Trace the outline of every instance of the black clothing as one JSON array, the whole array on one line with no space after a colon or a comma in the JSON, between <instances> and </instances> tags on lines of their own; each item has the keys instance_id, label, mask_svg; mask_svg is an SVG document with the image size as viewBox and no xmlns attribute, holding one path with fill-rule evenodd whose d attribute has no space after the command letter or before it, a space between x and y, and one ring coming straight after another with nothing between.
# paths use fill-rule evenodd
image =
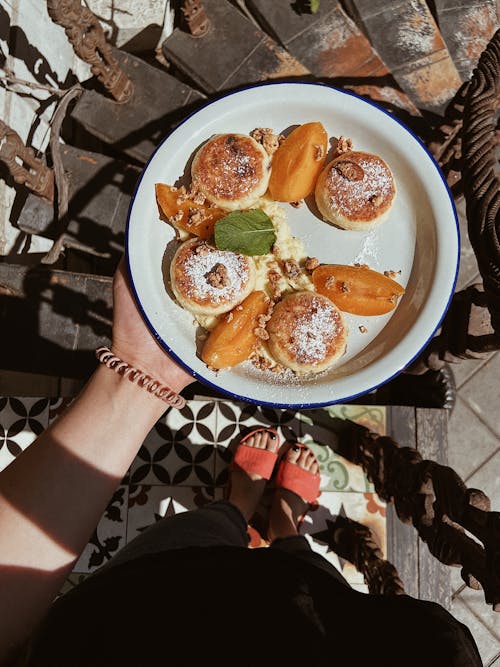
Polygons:
<instances>
[{"instance_id":1,"label":"black clothing","mask_svg":"<svg viewBox=\"0 0 500 667\"><path fill-rule=\"evenodd\" d=\"M397 667L481 667L482 663L470 631L437 604L403 596L391 598L360 593L350 588L327 561L312 551L303 536L276 540L271 548L249 549L241 545L169 546L156 552L142 553L135 547L120 557L61 598L54 604L31 648L29 667L73 667L175 665L235 665L240 666L269 665ZM195 530L189 535L190 514L198 521L204 509L160 521L151 531L158 533L160 524L170 525L169 534L185 535L188 543L196 539ZM214 503L211 508L224 515L234 525L244 529L244 520L230 503ZM238 528L236 540L247 538ZM147 543L146 532L137 540Z\"/></svg>"}]
</instances>

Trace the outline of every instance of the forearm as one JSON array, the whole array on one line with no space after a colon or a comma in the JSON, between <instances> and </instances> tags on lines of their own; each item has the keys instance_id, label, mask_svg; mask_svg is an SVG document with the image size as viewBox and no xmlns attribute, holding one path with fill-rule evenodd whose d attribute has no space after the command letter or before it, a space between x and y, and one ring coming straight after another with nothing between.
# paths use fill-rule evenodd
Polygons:
<instances>
[{"instance_id":1,"label":"forearm","mask_svg":"<svg viewBox=\"0 0 500 667\"><path fill-rule=\"evenodd\" d=\"M83 549L117 486L129 467L148 432L166 408L166 404L139 387L104 367L99 367L81 394L67 411L9 466L0 475L0 533L10 538L0 542L0 614L3 636L12 638L37 622L57 593L62 582ZM21 586L23 576L30 586ZM5 622L10 626L11 633L6 633ZM174 390L180 391L182 386L173 385Z\"/></svg>"}]
</instances>

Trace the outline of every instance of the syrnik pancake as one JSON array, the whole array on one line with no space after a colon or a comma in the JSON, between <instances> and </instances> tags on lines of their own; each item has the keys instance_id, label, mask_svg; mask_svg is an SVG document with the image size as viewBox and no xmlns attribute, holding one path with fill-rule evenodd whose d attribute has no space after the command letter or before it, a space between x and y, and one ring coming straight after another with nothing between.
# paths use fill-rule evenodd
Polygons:
<instances>
[{"instance_id":1,"label":"syrnik pancake","mask_svg":"<svg viewBox=\"0 0 500 667\"><path fill-rule=\"evenodd\" d=\"M182 306L196 315L218 315L229 311L243 301L255 287L255 266L252 258L228 251L221 251L199 239L193 239L185 242L178 248L171 263L170 270L172 289L177 299Z\"/></svg>"},{"instance_id":2,"label":"syrnik pancake","mask_svg":"<svg viewBox=\"0 0 500 667\"><path fill-rule=\"evenodd\" d=\"M317 206L324 219L348 230L369 230L384 220L392 205L396 192L395 182L390 169L384 160L379 156L359 151L349 151L336 158L323 169L316 184L315 195Z\"/></svg>"},{"instance_id":3,"label":"syrnik pancake","mask_svg":"<svg viewBox=\"0 0 500 667\"><path fill-rule=\"evenodd\" d=\"M220 134L214 136L201 147L194 157L191 170L194 187L205 195L207 199L215 205L227 210L246 209L251 207L267 190L270 174L271 165L269 156L261 145L250 136L239 134Z\"/></svg>"},{"instance_id":4,"label":"syrnik pancake","mask_svg":"<svg viewBox=\"0 0 500 667\"><path fill-rule=\"evenodd\" d=\"M320 372L332 366L345 352L348 332L341 313L328 298L310 291L293 292L286 296L275 306L271 317L267 325L267 331L269 335L268 346L271 354L278 363L299 373Z\"/></svg>"}]
</instances>

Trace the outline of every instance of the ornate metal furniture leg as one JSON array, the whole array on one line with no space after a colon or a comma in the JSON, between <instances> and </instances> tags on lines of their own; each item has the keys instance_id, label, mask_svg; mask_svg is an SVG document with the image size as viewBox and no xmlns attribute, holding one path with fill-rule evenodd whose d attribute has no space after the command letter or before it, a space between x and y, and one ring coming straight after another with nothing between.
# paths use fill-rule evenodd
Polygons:
<instances>
[{"instance_id":1,"label":"ornate metal furniture leg","mask_svg":"<svg viewBox=\"0 0 500 667\"><path fill-rule=\"evenodd\" d=\"M128 101L133 93L133 85L112 54L112 48L106 41L103 29L94 14L78 0L47 0L47 6L50 17L54 22L63 27L77 55L91 65L92 72L105 87L117 102L123 103Z\"/></svg>"},{"instance_id":2,"label":"ornate metal furniture leg","mask_svg":"<svg viewBox=\"0 0 500 667\"><path fill-rule=\"evenodd\" d=\"M36 194L52 202L54 194L54 172L35 156L33 149L25 146L20 136L0 119L0 161L4 163L15 182L25 186Z\"/></svg>"},{"instance_id":3,"label":"ornate metal furniture leg","mask_svg":"<svg viewBox=\"0 0 500 667\"><path fill-rule=\"evenodd\" d=\"M494 36L483 53L470 81L461 91L464 96L462 129L458 120L449 130L449 145L446 136L440 150L439 142L431 143L430 147L452 180L456 180L456 163L461 151L460 165L463 192L465 196L469 238L478 262L483 284L473 285L455 295L442 327L441 334L434 338L417 360L406 372L418 374L442 368L445 363L480 357L489 352L500 349L500 246L498 213L500 206L500 197L496 167L497 163L496 116L498 108L500 69L500 29ZM442 136L447 133L442 127Z\"/></svg>"},{"instance_id":4,"label":"ornate metal furniture leg","mask_svg":"<svg viewBox=\"0 0 500 667\"><path fill-rule=\"evenodd\" d=\"M341 436L339 453L357 465L361 465L379 496L388 503L394 503L397 514L402 521L413 525L434 556L447 565L462 566L462 577L469 587L483 587L486 602L492 605L495 611L500 611L500 512L491 512L488 498L482 491L467 488L459 476L450 468L422 458L417 450L406 447L400 448L392 438L379 435L351 421L350 426ZM483 547L465 534L466 529L482 542Z\"/></svg>"}]
</instances>

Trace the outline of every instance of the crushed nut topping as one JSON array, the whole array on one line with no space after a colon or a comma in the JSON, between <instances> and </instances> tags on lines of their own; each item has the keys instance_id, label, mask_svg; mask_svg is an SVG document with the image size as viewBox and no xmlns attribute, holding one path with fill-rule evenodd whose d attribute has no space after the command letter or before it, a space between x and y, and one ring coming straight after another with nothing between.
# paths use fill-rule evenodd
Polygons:
<instances>
[{"instance_id":1,"label":"crushed nut topping","mask_svg":"<svg viewBox=\"0 0 500 667\"><path fill-rule=\"evenodd\" d=\"M356 267L363 268L369 268L369 265L365 263L354 263L355 268Z\"/></svg>"},{"instance_id":2,"label":"crushed nut topping","mask_svg":"<svg viewBox=\"0 0 500 667\"><path fill-rule=\"evenodd\" d=\"M328 276L325 282L325 287L330 288L334 286L335 282L335 278L332 276Z\"/></svg>"},{"instance_id":3,"label":"crushed nut topping","mask_svg":"<svg viewBox=\"0 0 500 667\"><path fill-rule=\"evenodd\" d=\"M227 312L225 319L228 323L232 321L234 317L234 314L231 310L228 314Z\"/></svg>"},{"instance_id":4,"label":"crushed nut topping","mask_svg":"<svg viewBox=\"0 0 500 667\"><path fill-rule=\"evenodd\" d=\"M206 198L204 194L198 191L192 195L192 201L196 204L200 206L204 205L206 200Z\"/></svg>"},{"instance_id":5,"label":"crushed nut topping","mask_svg":"<svg viewBox=\"0 0 500 667\"><path fill-rule=\"evenodd\" d=\"M203 242L196 246L194 250L195 254L201 256L201 257L205 256L209 254L209 250L206 244L206 243Z\"/></svg>"},{"instance_id":6,"label":"crushed nut topping","mask_svg":"<svg viewBox=\"0 0 500 667\"><path fill-rule=\"evenodd\" d=\"M393 294L388 300L389 300L389 302L394 304L397 303L398 299L398 295L397 294Z\"/></svg>"},{"instance_id":7,"label":"crushed nut topping","mask_svg":"<svg viewBox=\"0 0 500 667\"><path fill-rule=\"evenodd\" d=\"M274 134L273 128L256 128L249 134L253 139L262 145L264 149L270 156L274 154L278 148L280 144L280 135Z\"/></svg>"},{"instance_id":8,"label":"crushed nut topping","mask_svg":"<svg viewBox=\"0 0 500 667\"><path fill-rule=\"evenodd\" d=\"M396 271L392 270L386 270L388 271L384 271L384 275L389 278L394 279L398 277L401 273L401 270Z\"/></svg>"},{"instance_id":9,"label":"crushed nut topping","mask_svg":"<svg viewBox=\"0 0 500 667\"><path fill-rule=\"evenodd\" d=\"M362 168L357 164L351 161L347 160L339 161L335 166L335 168L339 174L340 174L349 181L358 181L364 179L364 172Z\"/></svg>"},{"instance_id":10,"label":"crushed nut topping","mask_svg":"<svg viewBox=\"0 0 500 667\"><path fill-rule=\"evenodd\" d=\"M180 205L184 202L189 198L189 195L187 191L185 186L181 186L180 188L176 189L178 196L176 200L176 205Z\"/></svg>"},{"instance_id":11,"label":"crushed nut topping","mask_svg":"<svg viewBox=\"0 0 500 667\"><path fill-rule=\"evenodd\" d=\"M256 327L253 331L256 337L262 340L268 340L269 338L269 334L264 327Z\"/></svg>"},{"instance_id":12,"label":"crushed nut topping","mask_svg":"<svg viewBox=\"0 0 500 667\"><path fill-rule=\"evenodd\" d=\"M362 325L358 327L360 332L363 333L367 333L368 330L367 329L365 326Z\"/></svg>"},{"instance_id":13,"label":"crushed nut topping","mask_svg":"<svg viewBox=\"0 0 500 667\"><path fill-rule=\"evenodd\" d=\"M318 144L314 144L313 146L314 150L314 157L315 161L320 161L324 156L324 148L322 145Z\"/></svg>"},{"instance_id":14,"label":"crushed nut topping","mask_svg":"<svg viewBox=\"0 0 500 667\"><path fill-rule=\"evenodd\" d=\"M303 200L298 201L290 202L290 205L295 208L299 208L302 206L303 202Z\"/></svg>"},{"instance_id":15,"label":"crushed nut topping","mask_svg":"<svg viewBox=\"0 0 500 667\"><path fill-rule=\"evenodd\" d=\"M183 211L178 211L175 215L168 217L169 224L170 223L174 225L182 220L184 213L183 215Z\"/></svg>"},{"instance_id":16,"label":"crushed nut topping","mask_svg":"<svg viewBox=\"0 0 500 667\"><path fill-rule=\"evenodd\" d=\"M306 270L312 272L319 265L319 261L318 258L314 257L307 257L304 265Z\"/></svg>"},{"instance_id":17,"label":"crushed nut topping","mask_svg":"<svg viewBox=\"0 0 500 667\"><path fill-rule=\"evenodd\" d=\"M241 304L237 306L236 305L236 310L241 311L243 310L243 306Z\"/></svg>"},{"instance_id":18,"label":"crushed nut topping","mask_svg":"<svg viewBox=\"0 0 500 667\"><path fill-rule=\"evenodd\" d=\"M382 194L378 194L371 197L370 198L370 202L376 207L380 206L383 202L384 198Z\"/></svg>"},{"instance_id":19,"label":"crushed nut topping","mask_svg":"<svg viewBox=\"0 0 500 667\"><path fill-rule=\"evenodd\" d=\"M271 284L273 284L277 283L281 279L281 275L275 268L271 268L268 272L268 278Z\"/></svg>"},{"instance_id":20,"label":"crushed nut topping","mask_svg":"<svg viewBox=\"0 0 500 667\"><path fill-rule=\"evenodd\" d=\"M268 322L271 316L270 314L260 314L257 319L259 327L265 327L267 320Z\"/></svg>"},{"instance_id":21,"label":"crushed nut topping","mask_svg":"<svg viewBox=\"0 0 500 667\"><path fill-rule=\"evenodd\" d=\"M195 225L200 224L204 220L206 216L205 216L204 212L199 209L190 207L188 211L187 222L188 225Z\"/></svg>"},{"instance_id":22,"label":"crushed nut topping","mask_svg":"<svg viewBox=\"0 0 500 667\"><path fill-rule=\"evenodd\" d=\"M260 370L264 371L266 370L270 370L273 365L270 359L258 354L254 354L251 358L252 363Z\"/></svg>"},{"instance_id":23,"label":"crushed nut topping","mask_svg":"<svg viewBox=\"0 0 500 667\"><path fill-rule=\"evenodd\" d=\"M348 152L353 149L353 144L352 140L342 135L338 137L337 144L335 150L335 157L340 155Z\"/></svg>"},{"instance_id":24,"label":"crushed nut topping","mask_svg":"<svg viewBox=\"0 0 500 667\"><path fill-rule=\"evenodd\" d=\"M342 281L340 288L343 293L346 293L350 291L349 284L344 281L343 283Z\"/></svg>"},{"instance_id":25,"label":"crushed nut topping","mask_svg":"<svg viewBox=\"0 0 500 667\"><path fill-rule=\"evenodd\" d=\"M207 283L216 288L221 289L228 286L230 283L228 272L226 267L221 263L216 263L212 268L205 276Z\"/></svg>"},{"instance_id":26,"label":"crushed nut topping","mask_svg":"<svg viewBox=\"0 0 500 667\"><path fill-rule=\"evenodd\" d=\"M300 273L300 267L296 260L288 259L284 261L283 267L285 275L290 278L296 278Z\"/></svg>"}]
</instances>

